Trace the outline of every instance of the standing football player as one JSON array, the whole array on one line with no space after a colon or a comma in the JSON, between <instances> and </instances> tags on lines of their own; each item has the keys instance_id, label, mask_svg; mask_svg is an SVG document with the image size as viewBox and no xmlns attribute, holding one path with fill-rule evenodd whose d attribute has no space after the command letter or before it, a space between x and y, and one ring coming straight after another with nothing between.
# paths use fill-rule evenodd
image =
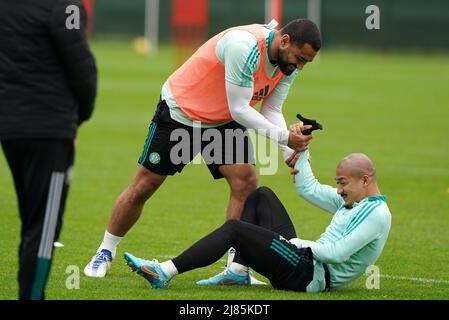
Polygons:
<instances>
[{"instance_id":1,"label":"standing football player","mask_svg":"<svg viewBox=\"0 0 449 320\"><path fill-rule=\"evenodd\" d=\"M296 19L277 31L270 26L255 24L230 28L213 37L198 49L186 62L169 77L162 87L161 97L154 115L134 179L118 198L113 209L103 240L91 260L83 270L88 277L105 277L115 256L117 245L138 219L146 202L168 177L178 172L200 152L204 155L203 151L212 142L194 141L193 130L198 126L202 132L211 128L220 131L223 152L210 161L205 160L214 179L225 178L230 186L230 196L226 216L227 220L239 220L246 197L257 188L258 181L254 165L253 148L245 130L250 128L278 143L286 160L292 153L306 150L312 136L288 130L281 110L293 82L305 65L313 60L321 46L321 37L318 28L312 21L305 19ZM181 129L189 134L190 152L186 162L176 163L171 159L171 149L180 142L171 140L172 132ZM236 139L228 146L224 137L226 131L232 131ZM259 101L263 101L260 113L253 108ZM234 141L243 141L240 145Z\"/></svg>"}]
</instances>

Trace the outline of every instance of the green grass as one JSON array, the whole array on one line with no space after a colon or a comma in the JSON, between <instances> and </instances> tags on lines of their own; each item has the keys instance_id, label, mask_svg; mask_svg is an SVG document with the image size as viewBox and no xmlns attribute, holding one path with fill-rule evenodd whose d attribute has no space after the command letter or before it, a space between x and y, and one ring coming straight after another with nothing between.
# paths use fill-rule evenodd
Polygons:
<instances>
[{"instance_id":1,"label":"green grass","mask_svg":"<svg viewBox=\"0 0 449 320\"><path fill-rule=\"evenodd\" d=\"M352 152L365 152L372 158L377 168L381 191L388 196L392 219L392 228L386 247L376 264L387 277L381 278L379 291L365 288L365 276L337 292L312 294L277 291L270 287L244 288L230 287L208 288L196 287L195 281L219 272L225 261L177 277L168 291L150 290L142 279L129 271L120 257L126 250L140 256L164 260L178 253L223 222L228 198L228 187L225 181L213 181L205 165L188 165L181 175L169 178L148 203L139 221L120 244L118 257L106 279L88 279L81 272L101 241L115 199L132 179L163 82L173 69L173 55L169 48L163 48L157 56L148 58L132 53L130 43L93 43L99 69L99 93L94 116L79 131L75 169L60 241L66 246L56 250L51 276L47 288L47 299L371 299L449 299L449 89L449 58L444 56L425 56L323 50L318 60L306 67L292 89L284 108L287 123L294 123L297 111L308 117L319 119L326 129L316 134L311 149L315 174L324 183L333 184L335 166L339 159ZM17 251L20 229L16 199L10 174L2 153L0 159L0 252L2 259L0 266L1 282L0 299L15 299L17 295ZM301 238L317 239L329 223L331 217L296 196L288 169L280 162L278 174L260 177L260 185L270 186L286 206ZM78 266L81 274L80 290L67 290L66 285L66 268L70 265ZM444 282L412 281L412 277L439 280Z\"/></svg>"}]
</instances>

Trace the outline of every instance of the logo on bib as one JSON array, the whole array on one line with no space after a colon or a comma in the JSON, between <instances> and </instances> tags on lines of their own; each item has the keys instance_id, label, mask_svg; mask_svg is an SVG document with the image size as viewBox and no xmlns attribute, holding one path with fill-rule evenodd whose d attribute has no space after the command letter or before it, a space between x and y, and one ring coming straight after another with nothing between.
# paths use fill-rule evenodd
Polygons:
<instances>
[{"instance_id":1,"label":"logo on bib","mask_svg":"<svg viewBox=\"0 0 449 320\"><path fill-rule=\"evenodd\" d=\"M263 99L268 95L269 89L269 85L266 86L258 91L253 93L252 101L253 100L259 101Z\"/></svg>"}]
</instances>

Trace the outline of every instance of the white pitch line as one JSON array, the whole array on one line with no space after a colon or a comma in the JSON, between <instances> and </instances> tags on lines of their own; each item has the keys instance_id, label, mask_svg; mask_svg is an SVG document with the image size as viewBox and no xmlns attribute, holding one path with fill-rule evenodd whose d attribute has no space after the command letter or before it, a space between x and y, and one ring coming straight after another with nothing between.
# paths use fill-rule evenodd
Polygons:
<instances>
[{"instance_id":1,"label":"white pitch line","mask_svg":"<svg viewBox=\"0 0 449 320\"><path fill-rule=\"evenodd\" d=\"M448 284L449 284L449 280L437 279L420 278L414 277L396 276L392 275L380 274L380 278L381 277L394 280L404 280L418 282L429 283Z\"/></svg>"}]
</instances>

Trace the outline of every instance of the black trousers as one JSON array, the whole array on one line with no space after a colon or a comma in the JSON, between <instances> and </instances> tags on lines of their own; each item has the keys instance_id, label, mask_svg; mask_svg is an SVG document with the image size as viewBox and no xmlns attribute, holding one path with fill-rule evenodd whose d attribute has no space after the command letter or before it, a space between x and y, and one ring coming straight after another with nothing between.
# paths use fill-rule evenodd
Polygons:
<instances>
[{"instance_id":1,"label":"black trousers","mask_svg":"<svg viewBox=\"0 0 449 320\"><path fill-rule=\"evenodd\" d=\"M74 152L73 139L15 139L1 141L4 153L13 176L19 207L21 223L21 240L19 248L19 270L18 274L19 288L19 299L44 299L44 291L50 270L53 251L53 242L58 239L62 224L62 220L69 184L69 178L68 173L74 162Z\"/></svg>"},{"instance_id":2,"label":"black trousers","mask_svg":"<svg viewBox=\"0 0 449 320\"><path fill-rule=\"evenodd\" d=\"M284 207L273 191L265 187L261 187L251 193L246 200L240 221L228 221L219 228L197 242L183 253L172 260L180 273L212 264L223 256L230 247L235 248L236 254L234 261L250 267L269 279L274 288L287 290L304 291L313 278L313 256L310 248L299 249L286 240L296 237L295 229Z\"/></svg>"}]
</instances>

